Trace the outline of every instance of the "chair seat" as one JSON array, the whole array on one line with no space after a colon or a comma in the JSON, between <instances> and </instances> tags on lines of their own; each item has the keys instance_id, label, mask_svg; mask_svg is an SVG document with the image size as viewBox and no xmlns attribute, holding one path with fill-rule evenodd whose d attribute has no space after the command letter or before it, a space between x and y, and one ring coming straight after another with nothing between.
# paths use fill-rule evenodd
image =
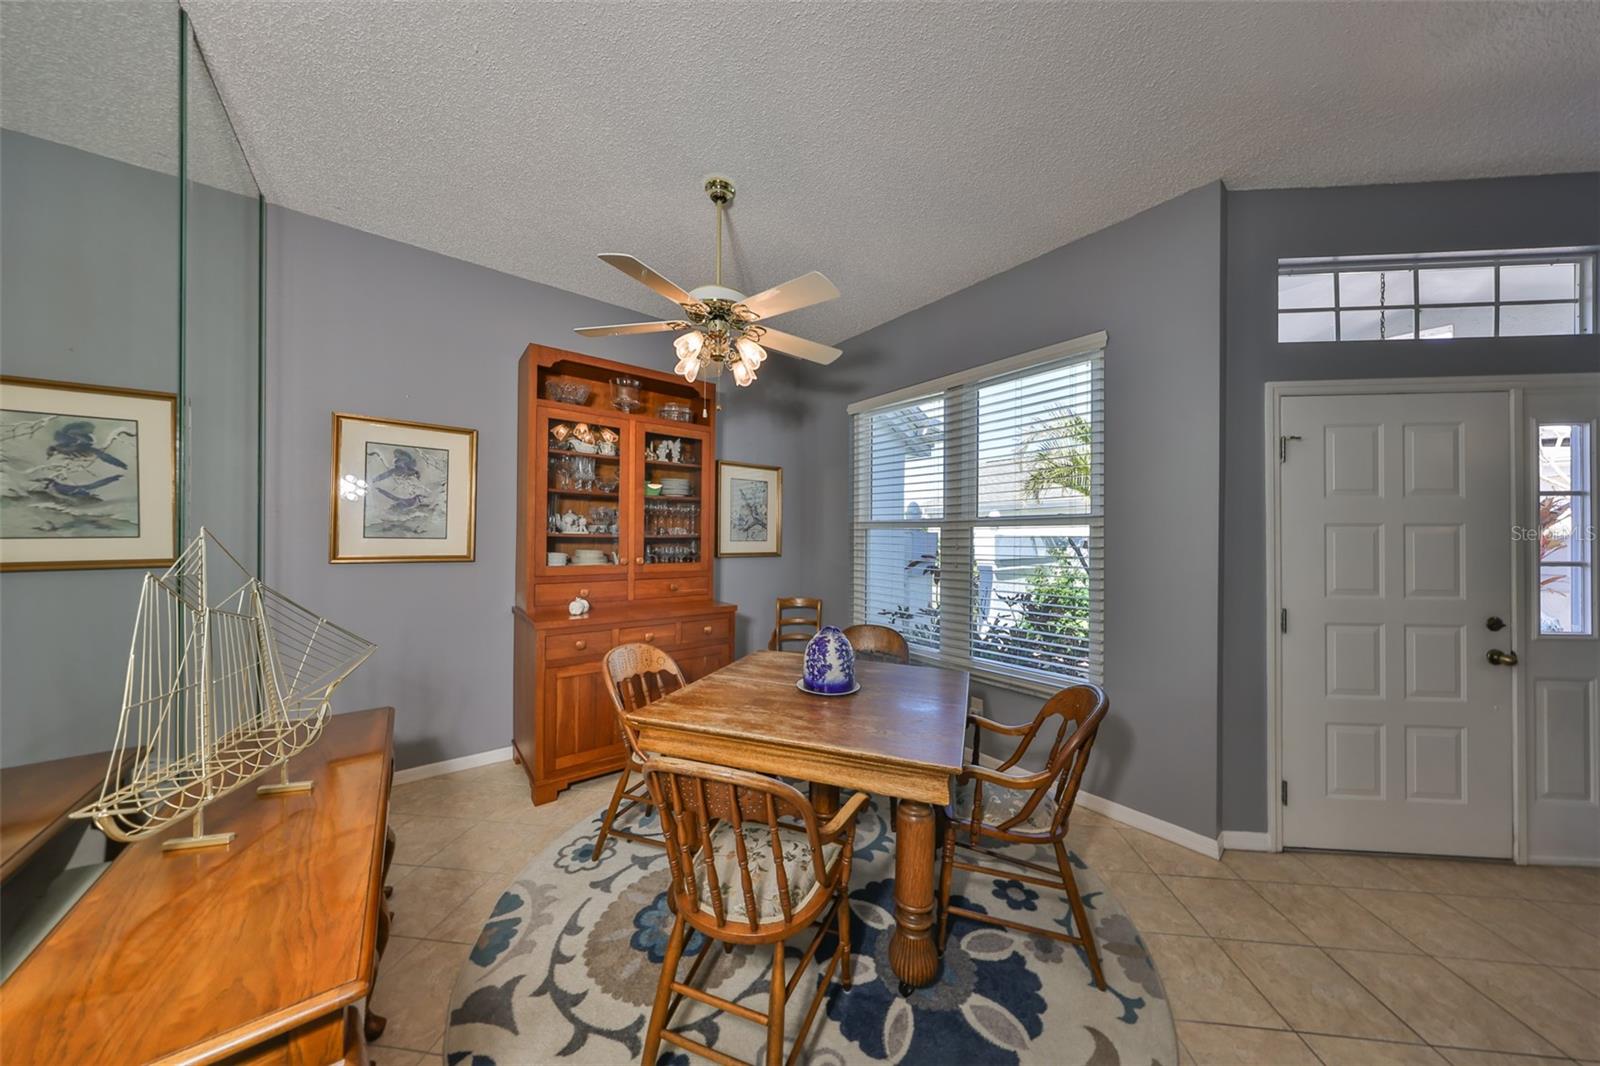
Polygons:
<instances>
[{"instance_id":1,"label":"chair seat","mask_svg":"<svg viewBox=\"0 0 1600 1066\"><path fill-rule=\"evenodd\" d=\"M1030 796L1031 792L1005 788L986 782L984 790L983 824L988 827L997 828L1016 816ZM1056 805L1053 796L1046 795L1026 819L1009 827L1008 831L1046 835L1051 834ZM954 802L951 806L952 819L958 826L970 823L975 793L975 782L967 781L957 785Z\"/></svg>"},{"instance_id":2,"label":"chair seat","mask_svg":"<svg viewBox=\"0 0 1600 1066\"><path fill-rule=\"evenodd\" d=\"M742 829L750 870L759 923L784 922L770 829L765 823L745 824ZM719 821L710 834L710 845L721 890L726 921L745 922L749 920L739 867L734 828L730 822ZM780 826L781 858L785 873L792 913L799 911L819 889L807 834ZM701 903L698 908L704 913L715 914L704 857L702 853L694 859ZM840 843L830 843L822 846L823 863L830 876L842 851Z\"/></svg>"}]
</instances>

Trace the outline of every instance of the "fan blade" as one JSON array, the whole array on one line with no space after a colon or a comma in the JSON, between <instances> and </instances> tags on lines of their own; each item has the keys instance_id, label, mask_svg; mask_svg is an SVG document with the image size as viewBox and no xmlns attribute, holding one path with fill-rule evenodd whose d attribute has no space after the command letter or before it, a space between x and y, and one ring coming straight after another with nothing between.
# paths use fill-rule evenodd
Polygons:
<instances>
[{"instance_id":1,"label":"fan blade","mask_svg":"<svg viewBox=\"0 0 1600 1066\"><path fill-rule=\"evenodd\" d=\"M828 278L819 272L813 271L750 297L741 302L753 315L762 319L767 318L837 298L841 293Z\"/></svg>"},{"instance_id":2,"label":"fan blade","mask_svg":"<svg viewBox=\"0 0 1600 1066\"><path fill-rule=\"evenodd\" d=\"M841 349L825 345L765 327L759 344L794 356L824 365L831 363L843 354Z\"/></svg>"},{"instance_id":3,"label":"fan blade","mask_svg":"<svg viewBox=\"0 0 1600 1066\"><path fill-rule=\"evenodd\" d=\"M593 337L640 334L668 331L687 327L686 323L675 321L656 321L576 328L575 333L585 336Z\"/></svg>"},{"instance_id":4,"label":"fan blade","mask_svg":"<svg viewBox=\"0 0 1600 1066\"><path fill-rule=\"evenodd\" d=\"M677 304L686 305L696 303L695 299L687 292L632 256L620 253L601 253L600 259L650 288L667 299Z\"/></svg>"}]
</instances>

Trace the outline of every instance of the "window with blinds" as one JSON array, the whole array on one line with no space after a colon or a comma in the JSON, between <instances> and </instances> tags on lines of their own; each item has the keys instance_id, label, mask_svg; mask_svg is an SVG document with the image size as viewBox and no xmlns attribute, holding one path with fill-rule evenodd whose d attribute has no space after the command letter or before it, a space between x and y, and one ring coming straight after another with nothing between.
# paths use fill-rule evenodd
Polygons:
<instances>
[{"instance_id":1,"label":"window with blinds","mask_svg":"<svg viewBox=\"0 0 1600 1066\"><path fill-rule=\"evenodd\" d=\"M892 626L904 635L918 658L958 667L1013 687L1050 692L1072 679L1100 680L1102 670L1104 334L1097 334L853 405L854 557L854 614L858 621Z\"/></svg>"}]
</instances>

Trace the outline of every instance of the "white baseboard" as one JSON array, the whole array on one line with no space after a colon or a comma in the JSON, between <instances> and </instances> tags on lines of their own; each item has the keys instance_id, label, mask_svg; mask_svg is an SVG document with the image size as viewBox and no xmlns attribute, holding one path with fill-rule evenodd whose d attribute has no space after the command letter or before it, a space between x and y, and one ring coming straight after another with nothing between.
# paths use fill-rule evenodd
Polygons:
<instances>
[{"instance_id":1,"label":"white baseboard","mask_svg":"<svg viewBox=\"0 0 1600 1066\"><path fill-rule=\"evenodd\" d=\"M1600 866L1600 857L1590 856L1534 856L1530 855L1527 861L1528 865L1549 865L1593 867Z\"/></svg>"},{"instance_id":2,"label":"white baseboard","mask_svg":"<svg viewBox=\"0 0 1600 1066\"><path fill-rule=\"evenodd\" d=\"M1264 852L1271 852L1271 837L1268 832L1244 831L1222 831L1219 835L1219 844L1224 851L1230 850Z\"/></svg>"},{"instance_id":3,"label":"white baseboard","mask_svg":"<svg viewBox=\"0 0 1600 1066\"><path fill-rule=\"evenodd\" d=\"M512 747L505 747L396 771L393 778L393 784L399 785L499 762L508 761L512 758Z\"/></svg>"},{"instance_id":4,"label":"white baseboard","mask_svg":"<svg viewBox=\"0 0 1600 1066\"><path fill-rule=\"evenodd\" d=\"M1214 859L1220 859L1222 851L1217 840L1099 796L1080 790L1076 801L1078 805L1119 822Z\"/></svg>"}]
</instances>

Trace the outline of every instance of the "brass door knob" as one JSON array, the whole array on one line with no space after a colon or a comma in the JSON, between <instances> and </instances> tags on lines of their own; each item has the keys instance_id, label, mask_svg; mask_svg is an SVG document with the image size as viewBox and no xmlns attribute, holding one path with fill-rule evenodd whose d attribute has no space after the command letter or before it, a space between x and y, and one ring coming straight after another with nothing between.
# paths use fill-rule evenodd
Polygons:
<instances>
[{"instance_id":1,"label":"brass door knob","mask_svg":"<svg viewBox=\"0 0 1600 1066\"><path fill-rule=\"evenodd\" d=\"M1498 649L1490 649L1486 656L1488 662L1494 665L1515 666L1519 663L1518 655L1513 651L1502 651Z\"/></svg>"},{"instance_id":2,"label":"brass door knob","mask_svg":"<svg viewBox=\"0 0 1600 1066\"><path fill-rule=\"evenodd\" d=\"M641 565L645 562L643 557L636 557L636 565Z\"/></svg>"}]
</instances>

